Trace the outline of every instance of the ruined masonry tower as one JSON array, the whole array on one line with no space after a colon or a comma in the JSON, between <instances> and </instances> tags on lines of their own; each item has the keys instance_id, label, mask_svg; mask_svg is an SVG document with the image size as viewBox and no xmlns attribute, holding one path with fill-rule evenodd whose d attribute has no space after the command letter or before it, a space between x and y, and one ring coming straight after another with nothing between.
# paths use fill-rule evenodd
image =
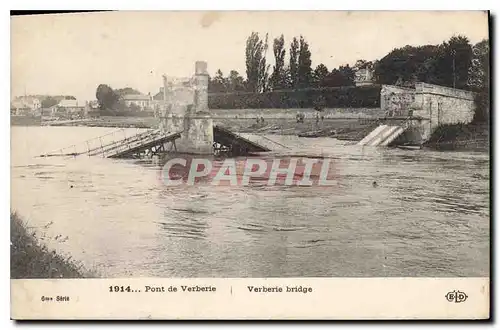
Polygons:
<instances>
[{"instance_id":1,"label":"ruined masonry tower","mask_svg":"<svg viewBox=\"0 0 500 330\"><path fill-rule=\"evenodd\" d=\"M160 123L159 127L166 133L182 132L181 137L176 143L178 152L194 154L213 154L213 121L208 108L208 81L207 62L197 61L195 65L195 74L193 78L181 80L175 79L169 80L165 75L163 78L164 107L160 115Z\"/></svg>"}]
</instances>

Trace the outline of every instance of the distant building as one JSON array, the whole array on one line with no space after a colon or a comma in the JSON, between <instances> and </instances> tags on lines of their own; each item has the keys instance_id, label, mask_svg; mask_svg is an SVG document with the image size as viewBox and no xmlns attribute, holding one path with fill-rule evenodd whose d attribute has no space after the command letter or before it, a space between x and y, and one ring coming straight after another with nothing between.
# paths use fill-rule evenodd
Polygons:
<instances>
[{"instance_id":1,"label":"distant building","mask_svg":"<svg viewBox=\"0 0 500 330\"><path fill-rule=\"evenodd\" d=\"M92 100L88 102L89 104L89 108L90 106L91 110L98 110L99 108L99 102L96 100Z\"/></svg>"},{"instance_id":2,"label":"distant building","mask_svg":"<svg viewBox=\"0 0 500 330\"><path fill-rule=\"evenodd\" d=\"M31 96L20 96L11 101L11 114L16 115L26 115L31 114L35 115L40 112L41 106L41 102L39 98Z\"/></svg>"},{"instance_id":3,"label":"distant building","mask_svg":"<svg viewBox=\"0 0 500 330\"><path fill-rule=\"evenodd\" d=\"M127 107L130 107L134 105L140 108L141 111L143 111L150 108L151 106L151 99L152 99L150 95L136 94L128 94L123 97L124 102Z\"/></svg>"},{"instance_id":4,"label":"distant building","mask_svg":"<svg viewBox=\"0 0 500 330\"><path fill-rule=\"evenodd\" d=\"M71 116L79 114L83 114L85 110L86 102L84 101L72 100L62 99L58 104L53 106L49 108L52 116L56 116L60 115L67 116Z\"/></svg>"},{"instance_id":5,"label":"distant building","mask_svg":"<svg viewBox=\"0 0 500 330\"><path fill-rule=\"evenodd\" d=\"M355 85L358 86L363 86L370 85L374 84L374 77L373 70L370 68L364 68L357 70L355 73Z\"/></svg>"}]
</instances>

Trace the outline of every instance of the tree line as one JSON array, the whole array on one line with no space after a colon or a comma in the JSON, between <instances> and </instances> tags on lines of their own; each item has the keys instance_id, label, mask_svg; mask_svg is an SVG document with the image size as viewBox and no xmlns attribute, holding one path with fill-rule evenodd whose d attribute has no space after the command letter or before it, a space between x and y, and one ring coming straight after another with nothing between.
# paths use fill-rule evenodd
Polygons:
<instances>
[{"instance_id":1,"label":"tree line","mask_svg":"<svg viewBox=\"0 0 500 330\"><path fill-rule=\"evenodd\" d=\"M284 36L273 39L272 50L275 62L271 70L271 65L267 63L267 53L269 49L267 33L262 39L257 32L253 32L248 38L246 43L245 54L246 79L237 71L232 69L226 77L220 69L209 79L209 92L214 93L241 92L259 93L279 90L300 89L315 87L329 87L354 86L355 70L359 67L351 67L347 64L334 69L330 71L324 64L320 64L313 71L312 66L311 55L309 44L303 36L293 38L288 49L288 59ZM364 65L364 61L358 61L357 65Z\"/></svg>"},{"instance_id":2,"label":"tree line","mask_svg":"<svg viewBox=\"0 0 500 330\"><path fill-rule=\"evenodd\" d=\"M375 84L386 84L411 87L418 81L477 92L476 103L482 112L481 116L485 117L489 108L489 40L483 40L473 46L465 36L454 36L438 45L406 46L394 49L379 60L369 61L360 59L351 67L347 63L331 70L321 62L313 70L309 45L304 36L294 37L287 48L283 34L273 40L272 51L274 58L274 66L267 63L268 43L268 33L263 38L253 31L246 41L245 54L246 79L235 70L231 70L226 77L220 69L209 79L209 93L226 93L243 92L259 94L277 91L327 87L355 86L355 71L366 68L372 70Z\"/></svg>"},{"instance_id":3,"label":"tree line","mask_svg":"<svg viewBox=\"0 0 500 330\"><path fill-rule=\"evenodd\" d=\"M377 102L372 100L377 91L366 89L356 92L348 92L341 89L336 91L337 95L297 92L301 90L342 87L351 87L355 85L355 72L367 68L373 72L375 85L387 84L411 87L417 82L424 82L476 92L477 116L486 119L489 111L489 40L483 40L473 46L465 36L454 36L438 45L406 46L394 49L379 60L370 61L362 59L356 61L354 65L345 64L331 70L322 62L313 69L309 44L304 36L293 37L288 46L283 34L272 40L272 47L269 47L269 37L267 33L263 38L255 31L246 39L245 52L245 78L237 70L230 70L226 77L220 69L209 80L209 101L215 108L246 107L263 107L293 105L306 107L318 103L323 103L323 99L328 98L328 106L343 106L349 102L362 106L378 106ZM102 109L124 110L122 99L124 94L140 94L136 90L129 88L115 90L103 83L97 87L96 96ZM274 62L272 66L267 61L268 51L272 51ZM279 93L274 96L269 93Z\"/></svg>"}]
</instances>

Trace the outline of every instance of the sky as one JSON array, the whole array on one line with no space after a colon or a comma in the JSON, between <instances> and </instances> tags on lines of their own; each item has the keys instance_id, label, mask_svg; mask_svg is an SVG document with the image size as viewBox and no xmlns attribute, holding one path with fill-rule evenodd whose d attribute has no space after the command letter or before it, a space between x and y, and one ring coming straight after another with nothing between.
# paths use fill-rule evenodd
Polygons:
<instances>
[{"instance_id":1,"label":"sky","mask_svg":"<svg viewBox=\"0 0 500 330\"><path fill-rule=\"evenodd\" d=\"M279 11L271 12L158 12L112 12L22 16L11 17L11 96L30 94L72 95L81 100L95 99L95 92L98 85L104 83L114 88L133 87L146 94L158 92L162 82L161 76L190 77L194 72L194 63L198 60L206 61L211 76L220 68L225 76L233 69L245 76L245 45L247 37L254 31L263 36L269 32L269 44L268 63L273 65L272 39L284 34L287 52L291 39L302 34L309 44L313 68L323 62L330 70L344 64L353 65L358 59L373 60L380 59L393 49L407 45L439 44L454 35L466 35L472 44L488 37L488 19L486 13L477 11L447 12L425 12L322 11L292 12Z\"/></svg>"}]
</instances>

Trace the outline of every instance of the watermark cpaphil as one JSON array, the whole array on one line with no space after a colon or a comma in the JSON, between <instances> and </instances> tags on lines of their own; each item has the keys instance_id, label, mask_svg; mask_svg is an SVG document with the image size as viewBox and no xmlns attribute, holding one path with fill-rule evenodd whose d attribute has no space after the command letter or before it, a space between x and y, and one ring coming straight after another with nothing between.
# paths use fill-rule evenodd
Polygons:
<instances>
[{"instance_id":1,"label":"watermark cpaphil","mask_svg":"<svg viewBox=\"0 0 500 330\"><path fill-rule=\"evenodd\" d=\"M245 186L257 183L263 185L276 186L332 186L337 184L337 177L333 159L327 158L292 157L247 157L219 159L185 155L176 155L166 159L161 171L161 177L164 184L168 186L204 184L223 186Z\"/></svg>"}]
</instances>

